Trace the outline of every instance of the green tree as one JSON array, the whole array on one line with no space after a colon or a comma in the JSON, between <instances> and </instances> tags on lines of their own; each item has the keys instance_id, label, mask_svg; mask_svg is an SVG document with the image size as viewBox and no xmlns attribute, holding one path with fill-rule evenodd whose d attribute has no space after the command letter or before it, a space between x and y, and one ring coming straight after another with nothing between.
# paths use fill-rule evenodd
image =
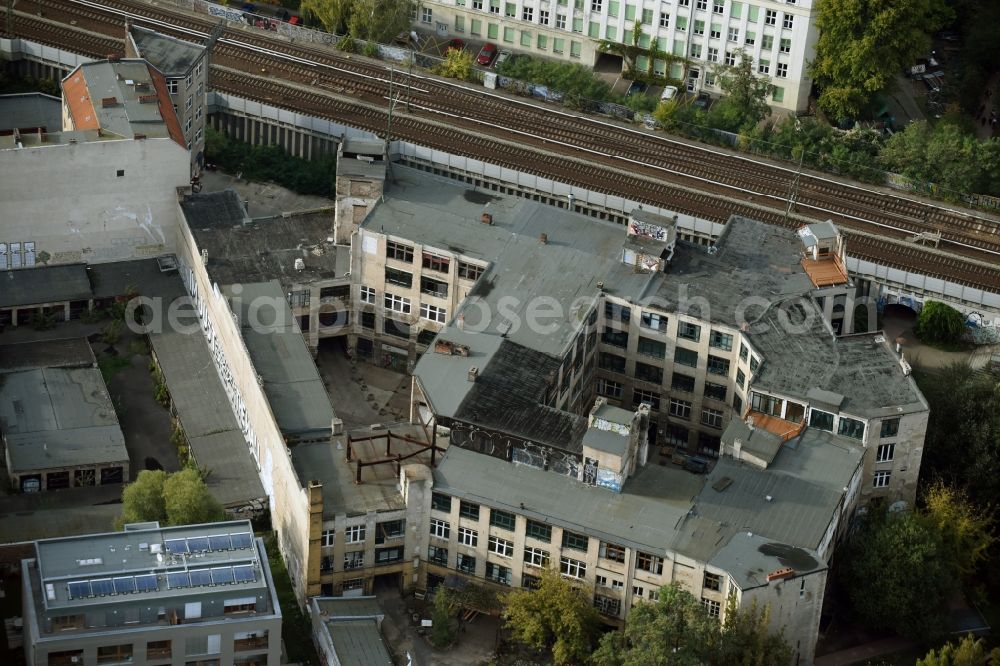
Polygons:
<instances>
[{"instance_id":1,"label":"green tree","mask_svg":"<svg viewBox=\"0 0 1000 666\"><path fill-rule=\"evenodd\" d=\"M735 598L731 598L727 606L726 621L722 626L708 614L698 599L675 583L661 588L656 601L634 605L625 623L624 631L605 634L592 660L596 666L788 666L793 652L781 634L770 634L769 629L769 607L759 607L755 600L745 609L737 608Z\"/></svg>"},{"instance_id":2,"label":"green tree","mask_svg":"<svg viewBox=\"0 0 1000 666\"><path fill-rule=\"evenodd\" d=\"M1000 648L995 648L988 652L982 639L975 639L972 634L966 634L958 643L952 642L947 643L938 650L931 649L924 658L917 660L916 666L985 666L1000 663Z\"/></svg>"},{"instance_id":3,"label":"green tree","mask_svg":"<svg viewBox=\"0 0 1000 666\"><path fill-rule=\"evenodd\" d=\"M401 32L409 30L410 22L410 12L413 5L412 0L353 0L347 24L350 35L356 38L374 42L384 43L389 41Z\"/></svg>"},{"instance_id":4,"label":"green tree","mask_svg":"<svg viewBox=\"0 0 1000 666\"><path fill-rule=\"evenodd\" d=\"M439 585L436 589L433 603L432 618L432 627L430 639L436 648L443 648L449 646L455 641L456 633L456 607L453 601L451 592L443 585Z\"/></svg>"},{"instance_id":5,"label":"green tree","mask_svg":"<svg viewBox=\"0 0 1000 666\"><path fill-rule=\"evenodd\" d=\"M134 481L125 486L122 493L123 514L116 520L116 527L120 528L124 524L140 522L156 521L166 525L167 515L164 494L164 485L168 474L162 470L142 470Z\"/></svg>"},{"instance_id":6,"label":"green tree","mask_svg":"<svg viewBox=\"0 0 1000 666\"><path fill-rule=\"evenodd\" d=\"M300 9L301 13L307 17L317 20L329 32L343 34L354 0L301 0Z\"/></svg>"},{"instance_id":7,"label":"green tree","mask_svg":"<svg viewBox=\"0 0 1000 666\"><path fill-rule=\"evenodd\" d=\"M524 589L512 591L505 597L503 614L505 626L511 630L515 639L534 648L549 648L552 653L553 662L558 665L585 662L589 657L599 624L598 614L583 591L561 577L556 570L543 571L538 588L531 590Z\"/></svg>"},{"instance_id":8,"label":"green tree","mask_svg":"<svg viewBox=\"0 0 1000 666\"><path fill-rule=\"evenodd\" d=\"M163 493L168 525L180 525L221 521L225 516L224 510L210 493L198 469L187 468L172 474L164 482Z\"/></svg>"},{"instance_id":9,"label":"green tree","mask_svg":"<svg viewBox=\"0 0 1000 666\"><path fill-rule=\"evenodd\" d=\"M927 301L917 318L915 332L921 341L932 344L947 345L952 345L959 342L965 330L965 319L961 313L945 303L934 301Z\"/></svg>"},{"instance_id":10,"label":"green tree","mask_svg":"<svg viewBox=\"0 0 1000 666\"><path fill-rule=\"evenodd\" d=\"M472 72L472 54L463 49L450 49L446 52L444 60L436 67L436 73L442 76L464 80L468 80Z\"/></svg>"},{"instance_id":11,"label":"green tree","mask_svg":"<svg viewBox=\"0 0 1000 666\"><path fill-rule=\"evenodd\" d=\"M897 73L930 48L930 35L949 21L949 10L943 0L820 0L814 13L819 36L814 59L808 68L821 92L818 102L821 108L838 119L858 116L867 105L874 94L888 87Z\"/></svg>"},{"instance_id":12,"label":"green tree","mask_svg":"<svg viewBox=\"0 0 1000 666\"><path fill-rule=\"evenodd\" d=\"M863 519L848 544L842 561L845 567L843 580L853 607L860 619L874 630L890 630L919 642L930 642L943 635L947 631L948 615L947 604L949 596L955 592L958 583L954 563L949 560L941 535L925 523L914 512L890 513L873 506Z\"/></svg>"},{"instance_id":13,"label":"green tree","mask_svg":"<svg viewBox=\"0 0 1000 666\"><path fill-rule=\"evenodd\" d=\"M948 559L952 561L961 575L969 581L977 567L987 559L990 549L997 541L992 529L994 523L992 509L984 510L972 505L965 491L948 486L937 480L926 491L923 498L925 507L920 516L926 524L941 535Z\"/></svg>"},{"instance_id":14,"label":"green tree","mask_svg":"<svg viewBox=\"0 0 1000 666\"><path fill-rule=\"evenodd\" d=\"M767 101L773 88L768 77L758 77L754 72L753 58L742 49L737 49L738 64L716 67L718 82L727 97L715 106L722 107L723 112L731 113L738 128L747 128L755 126L771 113Z\"/></svg>"}]
</instances>

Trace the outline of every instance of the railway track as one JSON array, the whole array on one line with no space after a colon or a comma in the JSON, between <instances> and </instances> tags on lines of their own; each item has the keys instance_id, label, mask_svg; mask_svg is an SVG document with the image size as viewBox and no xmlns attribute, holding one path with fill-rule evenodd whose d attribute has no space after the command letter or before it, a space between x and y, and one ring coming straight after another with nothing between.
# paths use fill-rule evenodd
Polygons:
<instances>
[{"instance_id":1,"label":"railway track","mask_svg":"<svg viewBox=\"0 0 1000 666\"><path fill-rule=\"evenodd\" d=\"M292 53L284 57L272 53L272 40L229 30L217 48L214 62L242 69L262 70L285 81L296 81L363 102L332 103L329 96L291 88L284 83L213 66L213 85L219 90L349 124L383 134L390 77L397 77L396 89L415 111L394 116L393 135L410 141L593 189L723 222L732 212L782 224L786 193L777 185L746 187L747 174L730 169L719 179L714 163L698 164L694 157L708 153L747 165L749 171L790 170L667 139L666 148L682 147L673 163L655 153L644 162L636 157L650 137L633 129L492 95L474 118L464 106L452 112L430 106L446 93L453 99L480 99L481 95L454 84L423 76L410 79L399 73L391 74L384 66L330 55L317 49L281 43ZM800 193L801 216L834 219L848 230L852 255L907 270L915 270L973 286L1000 289L1000 272L997 268L919 247L890 242L948 221L956 212L905 197L888 197L880 192L854 188L871 196L860 208L881 213L885 222L842 219L829 208L844 198L833 182L819 177L814 201L804 202ZM15 24L18 34L47 43L78 48L91 55L105 55L114 40L103 41L31 18L20 16ZM982 257L992 260L998 250L992 220L987 218L957 214L967 221L971 235L949 232L954 245L971 259ZM123 29L103 11L88 7L60 18L117 35ZM526 123L511 123L511 104L557 119L543 136L521 129ZM598 147L583 121L608 125L618 130L622 151L613 153ZM166 31L161 10L114 0L106 5L137 8L135 15L152 15L153 27ZM204 33L212 23L186 17L172 29L179 36ZM488 137L481 128L493 125L498 136L513 134L528 140L515 144ZM66 11L67 1L41 0L42 12L52 20L52 9ZM444 116L451 126L446 133L434 124ZM553 150L576 159L571 166ZM802 217L795 215L789 224L802 224ZM669 183L662 176L674 174Z\"/></svg>"}]
</instances>

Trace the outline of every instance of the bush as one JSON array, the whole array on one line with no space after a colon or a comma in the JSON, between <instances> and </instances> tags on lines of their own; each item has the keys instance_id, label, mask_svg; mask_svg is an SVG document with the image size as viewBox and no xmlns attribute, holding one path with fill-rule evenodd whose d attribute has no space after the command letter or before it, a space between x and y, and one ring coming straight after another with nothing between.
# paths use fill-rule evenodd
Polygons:
<instances>
[{"instance_id":1,"label":"bush","mask_svg":"<svg viewBox=\"0 0 1000 666\"><path fill-rule=\"evenodd\" d=\"M545 86L564 95L568 105L580 107L586 101L612 101L611 89L606 82L596 76L593 71L577 64L545 61L525 56L519 56L509 59L497 69L500 74L527 82Z\"/></svg>"},{"instance_id":2,"label":"bush","mask_svg":"<svg viewBox=\"0 0 1000 666\"><path fill-rule=\"evenodd\" d=\"M965 318L960 312L948 305L937 301L927 301L917 318L915 333L921 341L934 345L952 346L960 342L965 331Z\"/></svg>"},{"instance_id":3,"label":"bush","mask_svg":"<svg viewBox=\"0 0 1000 666\"><path fill-rule=\"evenodd\" d=\"M472 54L462 49L453 49L447 51L445 57L442 61L435 69L435 73L442 76L463 80L469 80L472 74Z\"/></svg>"},{"instance_id":4,"label":"bush","mask_svg":"<svg viewBox=\"0 0 1000 666\"><path fill-rule=\"evenodd\" d=\"M334 194L336 157L332 155L309 161L290 156L277 146L254 146L230 139L223 134L210 128L206 128L206 160L217 164L224 170L230 173L242 172L243 177L249 180L274 182L298 193L330 197Z\"/></svg>"},{"instance_id":5,"label":"bush","mask_svg":"<svg viewBox=\"0 0 1000 666\"><path fill-rule=\"evenodd\" d=\"M336 45L336 48L347 53L357 53L357 42L347 34L339 39Z\"/></svg>"},{"instance_id":6,"label":"bush","mask_svg":"<svg viewBox=\"0 0 1000 666\"><path fill-rule=\"evenodd\" d=\"M379 47L377 43L373 42L366 42L362 50L364 55L371 58L377 58L379 55Z\"/></svg>"}]
</instances>

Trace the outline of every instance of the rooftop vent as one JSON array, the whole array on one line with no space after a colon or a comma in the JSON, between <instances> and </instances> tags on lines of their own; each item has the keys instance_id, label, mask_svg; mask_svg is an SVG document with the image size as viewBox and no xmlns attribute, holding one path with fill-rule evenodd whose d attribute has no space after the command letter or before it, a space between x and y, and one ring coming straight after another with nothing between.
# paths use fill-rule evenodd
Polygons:
<instances>
[{"instance_id":1,"label":"rooftop vent","mask_svg":"<svg viewBox=\"0 0 1000 666\"><path fill-rule=\"evenodd\" d=\"M150 86L149 82L135 82L135 89L138 91L150 90Z\"/></svg>"},{"instance_id":2,"label":"rooftop vent","mask_svg":"<svg viewBox=\"0 0 1000 666\"><path fill-rule=\"evenodd\" d=\"M135 133L133 138L136 140L144 140L148 137L147 136L146 134L139 133Z\"/></svg>"},{"instance_id":3,"label":"rooftop vent","mask_svg":"<svg viewBox=\"0 0 1000 666\"><path fill-rule=\"evenodd\" d=\"M146 95L141 95L139 98L139 102L142 104L150 104L158 102L158 98L156 94L148 94Z\"/></svg>"},{"instance_id":4,"label":"rooftop vent","mask_svg":"<svg viewBox=\"0 0 1000 666\"><path fill-rule=\"evenodd\" d=\"M790 578L794 576L795 570L790 567L785 567L768 573L767 578L768 582Z\"/></svg>"},{"instance_id":5,"label":"rooftop vent","mask_svg":"<svg viewBox=\"0 0 1000 666\"><path fill-rule=\"evenodd\" d=\"M105 108L116 105L117 103L117 97L106 97L102 99L102 107Z\"/></svg>"},{"instance_id":6,"label":"rooftop vent","mask_svg":"<svg viewBox=\"0 0 1000 666\"><path fill-rule=\"evenodd\" d=\"M450 355L469 356L470 350L468 346L457 344L447 340L442 340L440 339L435 342L434 352L439 354Z\"/></svg>"},{"instance_id":7,"label":"rooftop vent","mask_svg":"<svg viewBox=\"0 0 1000 666\"><path fill-rule=\"evenodd\" d=\"M492 214L488 213L482 213L481 218L481 223L488 225L493 225L493 218Z\"/></svg>"},{"instance_id":8,"label":"rooftop vent","mask_svg":"<svg viewBox=\"0 0 1000 666\"><path fill-rule=\"evenodd\" d=\"M547 233L541 233L541 234L539 238L539 242L545 246L548 242L548 238Z\"/></svg>"},{"instance_id":9,"label":"rooftop vent","mask_svg":"<svg viewBox=\"0 0 1000 666\"><path fill-rule=\"evenodd\" d=\"M475 382L477 378L478 374L478 367L472 366L468 371L468 382Z\"/></svg>"}]
</instances>

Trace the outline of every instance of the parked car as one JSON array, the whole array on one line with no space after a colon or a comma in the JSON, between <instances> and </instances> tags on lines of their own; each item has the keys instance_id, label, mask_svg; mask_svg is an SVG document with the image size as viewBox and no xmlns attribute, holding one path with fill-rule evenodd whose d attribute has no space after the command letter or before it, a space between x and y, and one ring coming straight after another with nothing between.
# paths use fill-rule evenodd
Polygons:
<instances>
[{"instance_id":1,"label":"parked car","mask_svg":"<svg viewBox=\"0 0 1000 666\"><path fill-rule=\"evenodd\" d=\"M668 101L674 98L679 92L677 87L672 85L665 86L660 98L662 102L663 101Z\"/></svg>"},{"instance_id":2,"label":"parked car","mask_svg":"<svg viewBox=\"0 0 1000 666\"><path fill-rule=\"evenodd\" d=\"M629 87L626 93L626 96L636 95L645 93L648 87L646 83L639 81L634 81Z\"/></svg>"},{"instance_id":3,"label":"parked car","mask_svg":"<svg viewBox=\"0 0 1000 666\"><path fill-rule=\"evenodd\" d=\"M457 38L452 38L448 43L445 49L445 53L446 53L452 50L463 51L465 48L465 44L464 40Z\"/></svg>"},{"instance_id":4,"label":"parked car","mask_svg":"<svg viewBox=\"0 0 1000 666\"><path fill-rule=\"evenodd\" d=\"M481 66L488 67L497 53L497 48L495 44L489 43L485 43L481 49L477 57L477 64Z\"/></svg>"},{"instance_id":5,"label":"parked car","mask_svg":"<svg viewBox=\"0 0 1000 666\"><path fill-rule=\"evenodd\" d=\"M505 62L511 59L512 53L508 50L501 50L497 56L493 64L493 68L497 68Z\"/></svg>"},{"instance_id":6,"label":"parked car","mask_svg":"<svg viewBox=\"0 0 1000 666\"><path fill-rule=\"evenodd\" d=\"M711 98L709 94L705 92L699 92L697 98L693 103L693 106L700 109L707 110L711 103Z\"/></svg>"}]
</instances>

